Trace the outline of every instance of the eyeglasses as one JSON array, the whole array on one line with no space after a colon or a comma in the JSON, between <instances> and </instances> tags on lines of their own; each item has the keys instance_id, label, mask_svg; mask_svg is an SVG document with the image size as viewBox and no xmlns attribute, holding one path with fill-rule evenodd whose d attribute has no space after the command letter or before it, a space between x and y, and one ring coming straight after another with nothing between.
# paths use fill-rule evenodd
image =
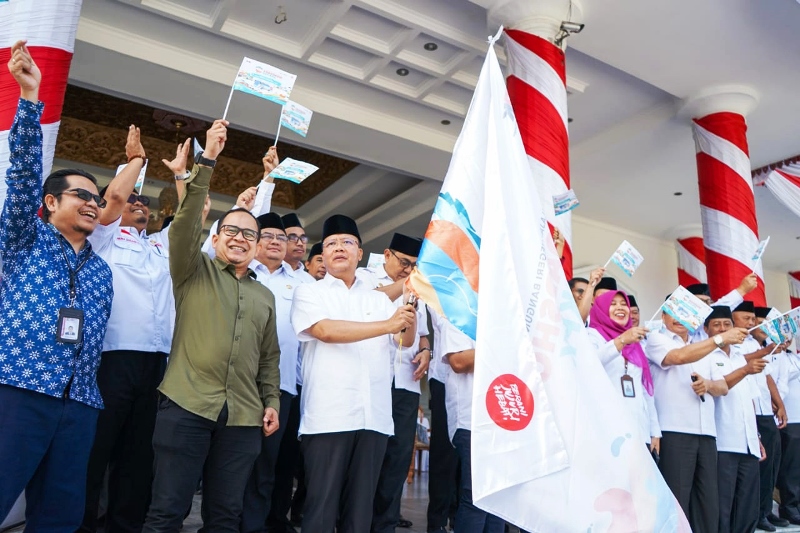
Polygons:
<instances>
[{"instance_id":1,"label":"eyeglasses","mask_svg":"<svg viewBox=\"0 0 800 533\"><path fill-rule=\"evenodd\" d=\"M102 197L98 195L94 194L87 190L80 188L75 188L73 189L69 189L56 194L53 196L58 196L69 193L76 196L83 201L88 202L94 200L99 208L103 208L107 206L107 201Z\"/></svg>"},{"instance_id":2,"label":"eyeglasses","mask_svg":"<svg viewBox=\"0 0 800 533\"><path fill-rule=\"evenodd\" d=\"M233 225L223 225L218 229L222 232L227 236L232 238L237 236L240 232L245 240L250 241L257 241L259 237L259 233L255 230L243 228Z\"/></svg>"},{"instance_id":3,"label":"eyeglasses","mask_svg":"<svg viewBox=\"0 0 800 533\"><path fill-rule=\"evenodd\" d=\"M127 203L134 204L138 202L145 206L149 206L150 200L148 196L133 194L133 193L128 197Z\"/></svg>"},{"instance_id":4,"label":"eyeglasses","mask_svg":"<svg viewBox=\"0 0 800 533\"><path fill-rule=\"evenodd\" d=\"M323 244L323 248L330 250L334 249L338 245L350 248L359 246L356 240L345 238L343 239L332 239L324 243Z\"/></svg>"},{"instance_id":5,"label":"eyeglasses","mask_svg":"<svg viewBox=\"0 0 800 533\"><path fill-rule=\"evenodd\" d=\"M397 259L401 266L404 270L407 269L412 268L412 269L417 266L417 262L413 262L413 263L406 259L398 256L396 254L393 250L389 249L390 253Z\"/></svg>"},{"instance_id":6,"label":"eyeglasses","mask_svg":"<svg viewBox=\"0 0 800 533\"><path fill-rule=\"evenodd\" d=\"M287 238L289 242L291 242L295 243L299 241L305 244L309 241L307 235L303 235L289 234Z\"/></svg>"},{"instance_id":7,"label":"eyeglasses","mask_svg":"<svg viewBox=\"0 0 800 533\"><path fill-rule=\"evenodd\" d=\"M264 232L259 235L261 235L261 239L268 242L274 239L284 243L288 241L288 237L284 234L275 234L267 232Z\"/></svg>"}]
</instances>

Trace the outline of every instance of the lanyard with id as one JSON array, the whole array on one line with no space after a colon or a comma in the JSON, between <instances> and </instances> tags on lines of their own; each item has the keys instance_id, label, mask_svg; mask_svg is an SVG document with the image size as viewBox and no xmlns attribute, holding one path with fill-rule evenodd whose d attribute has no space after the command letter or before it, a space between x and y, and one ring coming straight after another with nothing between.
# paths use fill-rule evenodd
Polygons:
<instances>
[{"instance_id":1,"label":"lanyard with id","mask_svg":"<svg viewBox=\"0 0 800 533\"><path fill-rule=\"evenodd\" d=\"M75 270L72 269L64 246L60 239L57 239L60 245L69 273L69 302L68 306L59 308L56 333L56 341L69 344L79 344L82 340L84 320L84 314L82 309L77 309L74 307L77 294L77 274L89 259L92 254L87 254L83 261L80 262Z\"/></svg>"},{"instance_id":2,"label":"lanyard with id","mask_svg":"<svg viewBox=\"0 0 800 533\"><path fill-rule=\"evenodd\" d=\"M628 374L628 361L626 358L624 368L625 373L620 379L622 393L625 398L635 398L635 390L634 381L632 377Z\"/></svg>"}]
</instances>

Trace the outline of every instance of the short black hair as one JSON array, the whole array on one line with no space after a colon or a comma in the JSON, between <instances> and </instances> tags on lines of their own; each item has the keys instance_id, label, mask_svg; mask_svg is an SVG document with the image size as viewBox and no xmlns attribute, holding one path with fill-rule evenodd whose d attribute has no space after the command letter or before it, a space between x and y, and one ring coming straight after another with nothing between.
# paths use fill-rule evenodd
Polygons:
<instances>
[{"instance_id":1,"label":"short black hair","mask_svg":"<svg viewBox=\"0 0 800 533\"><path fill-rule=\"evenodd\" d=\"M68 184L67 178L70 176L81 176L87 178L97 187L97 179L90 173L84 170L78 169L61 169L50 174L45 180L43 185L41 201L42 211L42 218L44 222L48 222L50 214L45 203L45 196L50 195L57 196L67 190Z\"/></svg>"},{"instance_id":2,"label":"short black hair","mask_svg":"<svg viewBox=\"0 0 800 533\"><path fill-rule=\"evenodd\" d=\"M216 232L218 236L221 228L224 224L225 219L230 215L234 213L245 213L253 218L256 224L256 231L258 235L256 241L260 240L260 225L257 218L251 212L246 209L238 209L234 208L224 213L217 223L217 227Z\"/></svg>"},{"instance_id":3,"label":"short black hair","mask_svg":"<svg viewBox=\"0 0 800 533\"><path fill-rule=\"evenodd\" d=\"M571 279L570 279L568 283L570 290L574 289L575 285L578 283L584 283L588 284L590 280L580 277L575 277Z\"/></svg>"}]
</instances>

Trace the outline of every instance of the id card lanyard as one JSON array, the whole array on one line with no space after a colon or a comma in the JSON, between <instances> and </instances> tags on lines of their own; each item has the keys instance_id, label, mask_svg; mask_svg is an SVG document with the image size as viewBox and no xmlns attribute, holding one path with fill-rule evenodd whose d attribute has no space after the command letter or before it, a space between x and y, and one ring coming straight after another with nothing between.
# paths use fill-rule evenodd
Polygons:
<instances>
[{"instance_id":1,"label":"id card lanyard","mask_svg":"<svg viewBox=\"0 0 800 533\"><path fill-rule=\"evenodd\" d=\"M620 377L620 382L622 393L625 398L635 398L635 390L634 381L632 377L628 374L628 369L629 361L625 358L624 369L624 375Z\"/></svg>"},{"instance_id":2,"label":"id card lanyard","mask_svg":"<svg viewBox=\"0 0 800 533\"><path fill-rule=\"evenodd\" d=\"M58 240L69 274L69 303L67 307L62 307L59 309L56 329L56 341L61 343L70 344L80 344L82 339L84 320L84 314L82 309L75 308L78 284L77 274L92 255L88 254L73 271L66 250L62 242Z\"/></svg>"}]
</instances>

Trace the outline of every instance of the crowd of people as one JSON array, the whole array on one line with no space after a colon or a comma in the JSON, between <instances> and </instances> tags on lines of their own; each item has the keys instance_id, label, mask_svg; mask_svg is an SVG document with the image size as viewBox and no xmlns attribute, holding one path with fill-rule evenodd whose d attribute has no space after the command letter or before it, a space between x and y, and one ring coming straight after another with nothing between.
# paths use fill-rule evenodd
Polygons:
<instances>
[{"instance_id":1,"label":"crowd of people","mask_svg":"<svg viewBox=\"0 0 800 533\"><path fill-rule=\"evenodd\" d=\"M363 268L360 230L352 218L336 214L324 221L321 241L311 247L299 216L270 211L274 184L268 174L279 164L275 146L262 157L264 171L202 240L214 167L227 142L227 120L216 120L207 132L205 149L191 164L189 139L164 164L173 172L181 203L173 220L158 233L148 234L149 198L133 191L147 156L136 126L129 127L126 144L127 166L101 191L91 173L76 169L58 170L42 180L41 73L23 40L14 44L7 68L20 87L18 108L9 136L8 192L0 222L0 248L3 264L0 325L0 521L23 491L26 497L26 527L33 531L97 531L101 494L107 493L103 527L110 532L178 532L201 488L203 532L306 532L387 533L410 525L399 510L420 419L420 382L427 378L431 409L428 532L502 533L507 524L472 504L471 429L474 341L408 293L404 282L416 266L423 240L396 232L383 253L384 264ZM785 345L775 345L757 328L770 311L743 299L756 285L755 275L745 277L738 288L712 305L706 284L687 288L713 307L702 329L692 332L665 312L653 331L640 324L637 302L600 269L568 283L614 393L622 395L638 438L652 455L696 533L749 532L800 523L800 358ZM774 487L780 494L779 517L772 513Z\"/></svg>"}]
</instances>

